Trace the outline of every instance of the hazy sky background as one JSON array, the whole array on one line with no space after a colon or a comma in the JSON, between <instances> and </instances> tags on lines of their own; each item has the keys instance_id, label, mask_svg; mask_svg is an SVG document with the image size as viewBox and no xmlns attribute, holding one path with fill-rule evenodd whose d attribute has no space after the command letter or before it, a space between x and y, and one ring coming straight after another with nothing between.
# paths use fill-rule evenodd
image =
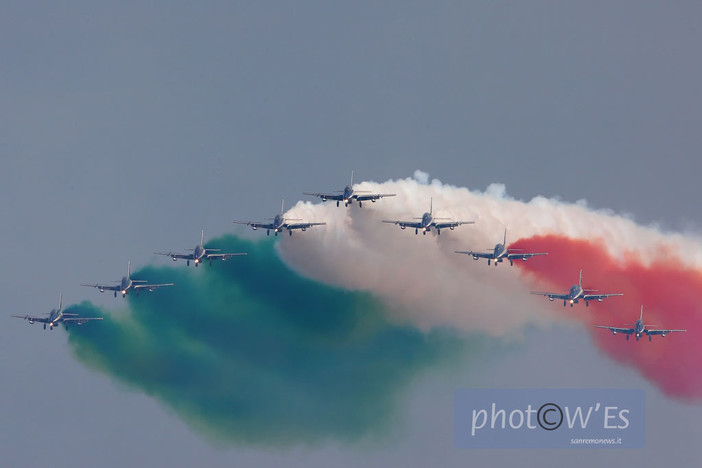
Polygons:
<instances>
[{"instance_id":1,"label":"hazy sky background","mask_svg":"<svg viewBox=\"0 0 702 468\"><path fill-rule=\"evenodd\" d=\"M528 330L521 352L467 361L464 368L431 371L409 388L399 428L382 441L278 449L267 447L215 448L157 402L79 364L71 355L64 331L44 332L8 315L49 312L63 292L65 305L86 299L120 309L124 302L79 286L81 282L118 280L130 258L135 266L167 261L152 252L193 248L203 228L207 238L236 230L231 219L262 219L278 212L283 197L291 204L305 191L341 190L354 169L358 181L409 177L419 168L446 183L478 189L499 181L517 198L547 195L631 214L638 222L700 234L699 196L701 155L702 9L697 2L590 2L583 4L544 2L356 2L352 4L321 2L122 2L106 5L87 2L4 2L0 9L0 152L4 178L0 184L0 235L5 269L0 286L6 317L0 331L0 450L9 466L235 465L345 466L502 464L538 460L560 465L576 456L583 465L643 462L690 465L700 458L693 439L702 411L699 406L669 401L630 369L620 368L597 352L582 329ZM640 387L648 390L647 445L643 450L513 451L463 451L453 448L452 391L467 386L563 386Z\"/></svg>"}]
</instances>

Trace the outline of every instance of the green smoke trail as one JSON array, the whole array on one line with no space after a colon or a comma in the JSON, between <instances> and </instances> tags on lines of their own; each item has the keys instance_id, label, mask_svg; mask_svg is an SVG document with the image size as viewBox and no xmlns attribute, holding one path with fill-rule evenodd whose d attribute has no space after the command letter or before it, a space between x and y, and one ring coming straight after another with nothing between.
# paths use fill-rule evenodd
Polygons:
<instances>
[{"instance_id":1,"label":"green smoke trail","mask_svg":"<svg viewBox=\"0 0 702 468\"><path fill-rule=\"evenodd\" d=\"M208 243L227 252L248 251L248 256L196 268L181 265L165 267L148 267L134 273L133 277L156 282L174 282L176 286L127 298L130 312L104 313L88 302L70 307L67 312L105 316L104 322L69 328L69 341L78 359L148 394L166 404L191 425L216 443L277 445L308 444L326 440L353 441L385 429L396 414L399 395L417 372L462 353L465 342L447 330L423 333L411 327L389 323L384 317L382 304L367 293L343 291L302 277L288 269L275 254L273 241L250 242L230 235Z\"/></svg>"}]
</instances>

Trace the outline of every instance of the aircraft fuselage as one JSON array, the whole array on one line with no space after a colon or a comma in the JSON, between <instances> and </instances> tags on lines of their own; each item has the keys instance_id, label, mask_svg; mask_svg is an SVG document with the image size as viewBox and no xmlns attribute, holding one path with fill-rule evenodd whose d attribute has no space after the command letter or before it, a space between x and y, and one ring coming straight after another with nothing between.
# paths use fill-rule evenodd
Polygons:
<instances>
[{"instance_id":1,"label":"aircraft fuselage","mask_svg":"<svg viewBox=\"0 0 702 468\"><path fill-rule=\"evenodd\" d=\"M584 295L584 291L580 285L573 285L570 289L568 296L568 300L569 300L571 304L576 303L578 303L578 299L582 297Z\"/></svg>"},{"instance_id":2,"label":"aircraft fuselage","mask_svg":"<svg viewBox=\"0 0 702 468\"><path fill-rule=\"evenodd\" d=\"M127 291L131 288L132 284L132 280L128 277L126 276L121 279L120 286L121 291L122 295L125 295Z\"/></svg>"},{"instance_id":3,"label":"aircraft fuselage","mask_svg":"<svg viewBox=\"0 0 702 468\"><path fill-rule=\"evenodd\" d=\"M206 254L206 249L201 245L197 245L193 252L193 261L197 264L201 262L203 258Z\"/></svg>"},{"instance_id":4,"label":"aircraft fuselage","mask_svg":"<svg viewBox=\"0 0 702 468\"><path fill-rule=\"evenodd\" d=\"M642 319L638 319L635 324L634 328L634 332L638 341L639 337L640 338L643 333L645 333L645 326Z\"/></svg>"},{"instance_id":5,"label":"aircraft fuselage","mask_svg":"<svg viewBox=\"0 0 702 468\"><path fill-rule=\"evenodd\" d=\"M61 309L53 309L50 313L49 315L48 324L51 330L52 328L58 324L61 320L63 314Z\"/></svg>"},{"instance_id":6,"label":"aircraft fuselage","mask_svg":"<svg viewBox=\"0 0 702 468\"><path fill-rule=\"evenodd\" d=\"M424 213L421 220L421 226L424 231L428 231L430 228L433 221L433 217L432 214L428 213Z\"/></svg>"},{"instance_id":7,"label":"aircraft fuselage","mask_svg":"<svg viewBox=\"0 0 702 468\"><path fill-rule=\"evenodd\" d=\"M354 192L353 188L349 185L344 188L343 195L343 200L346 205L352 200L354 196Z\"/></svg>"}]
</instances>

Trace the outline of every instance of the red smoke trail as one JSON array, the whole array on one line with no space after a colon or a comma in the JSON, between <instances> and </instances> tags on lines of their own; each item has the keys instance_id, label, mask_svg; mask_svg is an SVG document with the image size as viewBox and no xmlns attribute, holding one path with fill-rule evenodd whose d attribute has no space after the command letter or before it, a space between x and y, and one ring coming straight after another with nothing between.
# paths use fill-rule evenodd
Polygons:
<instances>
[{"instance_id":1,"label":"red smoke trail","mask_svg":"<svg viewBox=\"0 0 702 468\"><path fill-rule=\"evenodd\" d=\"M682 265L677 257L666 256L664 250L657 252L659 259L646 265L634 251L623 251L619 257L612 257L603 243L574 239L554 235L548 235L519 240L509 247L539 252L550 252L544 261L517 262L519 266L535 275L538 290L566 293L572 284L577 284L579 270L583 268L583 288L599 289L603 293L623 293L624 297L610 297L601 303L593 302L586 308L583 303L564 308L558 300L550 302L544 297L544 307L561 308L566 315L587 325L621 326L634 323L639 317L640 307L644 305L644 323L650 328L687 329L686 333L673 333L665 337L653 336L650 343L645 335L638 343L632 335L628 341L623 335L613 335L607 330L590 327L592 336L597 346L617 361L633 366L648 379L655 382L664 392L672 396L697 401L702 400L702 307L699 303L702 296L702 272Z\"/></svg>"}]
</instances>

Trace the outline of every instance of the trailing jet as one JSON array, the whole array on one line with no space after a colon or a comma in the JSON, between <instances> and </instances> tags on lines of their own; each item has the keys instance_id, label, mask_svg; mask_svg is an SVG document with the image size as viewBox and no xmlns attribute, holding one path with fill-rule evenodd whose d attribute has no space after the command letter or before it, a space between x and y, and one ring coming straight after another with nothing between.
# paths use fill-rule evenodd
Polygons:
<instances>
[{"instance_id":1,"label":"trailing jet","mask_svg":"<svg viewBox=\"0 0 702 468\"><path fill-rule=\"evenodd\" d=\"M647 329L643 320L643 306L642 304L641 309L640 317L633 326L633 328L625 328L606 326L596 325L593 327L608 329L615 335L619 333L626 334L626 339L629 340L629 336L634 334L637 342L643 334L647 334L650 342L652 335L658 335L665 337L668 333L677 332L684 332L687 330L677 330L673 329L667 330L651 329Z\"/></svg>"},{"instance_id":2,"label":"trailing jet","mask_svg":"<svg viewBox=\"0 0 702 468\"><path fill-rule=\"evenodd\" d=\"M313 226L322 225L326 225L326 222L289 223L288 221L302 221L299 219L286 219L284 216L284 199L281 206L281 213L272 218L267 218L273 221L269 223L261 222L254 222L234 221L234 223L251 226L253 230L257 230L258 228L265 229L268 236L273 229L275 236L286 228L290 236L292 236L292 231L299 228L302 232Z\"/></svg>"},{"instance_id":3,"label":"trailing jet","mask_svg":"<svg viewBox=\"0 0 702 468\"><path fill-rule=\"evenodd\" d=\"M130 278L130 261L128 261L128 268L127 275L122 278L121 281L115 281L116 285L80 283L83 286L93 287L99 289L101 293L107 290L114 291L114 297L117 297L117 293L120 292L124 298L128 292L132 290L136 291L137 295L141 289L147 289L148 291L152 291L160 287L170 286L174 283L160 284L148 284L146 280L135 280Z\"/></svg>"},{"instance_id":4,"label":"trailing jet","mask_svg":"<svg viewBox=\"0 0 702 468\"><path fill-rule=\"evenodd\" d=\"M571 307L580 300L584 300L587 306L589 306L589 301L594 300L600 302L607 297L616 296L623 296L623 293L595 294L590 294L598 290L586 289L582 289L582 270L580 270L580 275L579 284L571 286L569 292L565 294L561 294L546 292L538 292L532 291L532 294L547 296L551 302L555 299L562 299L563 301L564 308L569 301Z\"/></svg>"},{"instance_id":5,"label":"trailing jet","mask_svg":"<svg viewBox=\"0 0 702 468\"><path fill-rule=\"evenodd\" d=\"M46 316L31 316L27 315L23 316L19 315L12 315L12 317L26 319L30 324L34 324L36 322L43 323L43 327L45 330L48 323L50 330L51 330L61 322L67 330L69 323L81 325L92 320L103 320L103 317L78 317L78 314L68 313L64 313L62 307L62 295L60 295L59 305L57 309L52 309Z\"/></svg>"},{"instance_id":6,"label":"trailing jet","mask_svg":"<svg viewBox=\"0 0 702 468\"><path fill-rule=\"evenodd\" d=\"M447 220L451 218L443 218L433 217L433 200L430 199L430 211L423 214L421 218L413 218L420 221L385 220L381 222L399 225L402 230L406 229L408 227L415 229L415 234L418 234L420 228L424 236L428 232L430 232L432 228L436 229L437 234L440 235L441 229L446 228L453 230L458 226L466 224L474 224L474 221L443 221L437 222L437 220Z\"/></svg>"},{"instance_id":7,"label":"trailing jet","mask_svg":"<svg viewBox=\"0 0 702 468\"><path fill-rule=\"evenodd\" d=\"M471 255L475 261L481 258L487 259L488 266L493 259L496 267L498 263L502 263L504 259L508 259L512 267L514 259L521 259L525 261L534 256L546 255L549 253L524 253L522 249L511 249L506 247L506 228L505 230L503 243L496 244L492 252L486 252L486 253L470 251L454 251L457 253Z\"/></svg>"},{"instance_id":8,"label":"trailing jet","mask_svg":"<svg viewBox=\"0 0 702 468\"><path fill-rule=\"evenodd\" d=\"M304 195L319 197L324 203L328 200L336 200L337 207L339 207L341 202L343 201L345 207L347 207L356 200L361 208L363 201L370 201L374 203L381 198L394 196L397 194L373 194L367 191L356 191L353 187L353 172L352 170L350 184L345 187L343 191L336 191L332 194L324 193L315 193L305 192Z\"/></svg>"},{"instance_id":9,"label":"trailing jet","mask_svg":"<svg viewBox=\"0 0 702 468\"><path fill-rule=\"evenodd\" d=\"M192 253L186 254L171 252L155 252L155 254L170 256L174 262L180 259L186 259L186 265L189 266L191 261L193 261L196 267L204 260L209 260L210 265L212 265L212 260L215 259L224 261L234 256L248 255L245 253L214 253L220 251L220 249L204 248L204 229L201 233L201 243L194 248Z\"/></svg>"}]
</instances>

